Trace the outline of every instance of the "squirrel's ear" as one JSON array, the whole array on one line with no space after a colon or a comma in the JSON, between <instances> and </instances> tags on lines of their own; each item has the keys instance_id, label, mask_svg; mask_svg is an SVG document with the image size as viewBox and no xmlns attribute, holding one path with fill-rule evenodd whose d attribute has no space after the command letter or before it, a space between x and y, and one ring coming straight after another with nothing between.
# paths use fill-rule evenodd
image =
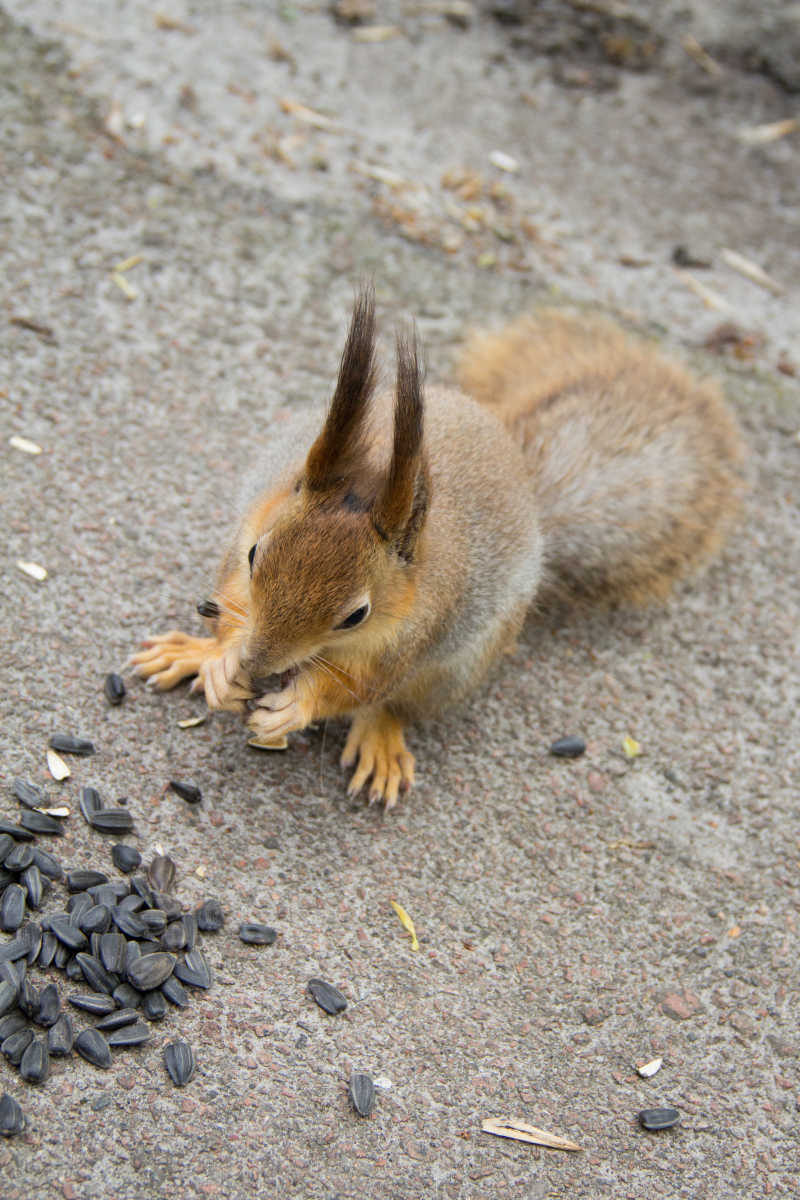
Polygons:
<instances>
[{"instance_id":1,"label":"squirrel's ear","mask_svg":"<svg viewBox=\"0 0 800 1200\"><path fill-rule=\"evenodd\" d=\"M401 557L409 561L413 558L416 541L424 523L428 505L428 474L422 448L424 407L422 385L422 369L420 365L416 335L409 338L397 335L397 357L398 363L392 456L386 481L373 509L373 521L380 534L395 545Z\"/></svg>"},{"instance_id":2,"label":"squirrel's ear","mask_svg":"<svg viewBox=\"0 0 800 1200\"><path fill-rule=\"evenodd\" d=\"M353 468L363 464L363 428L366 409L376 384L374 290L371 284L365 284L357 296L349 330L341 361L337 383L324 427L309 451L306 464L306 484L313 490L324 489L350 473Z\"/></svg>"}]
</instances>

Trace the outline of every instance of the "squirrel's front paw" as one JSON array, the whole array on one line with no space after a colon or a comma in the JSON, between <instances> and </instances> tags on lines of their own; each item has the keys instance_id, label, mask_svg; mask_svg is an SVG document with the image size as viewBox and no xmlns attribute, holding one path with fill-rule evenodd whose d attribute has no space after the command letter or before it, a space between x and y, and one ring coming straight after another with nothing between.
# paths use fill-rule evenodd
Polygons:
<instances>
[{"instance_id":1,"label":"squirrel's front paw","mask_svg":"<svg viewBox=\"0 0 800 1200\"><path fill-rule=\"evenodd\" d=\"M166 634L149 637L142 642L142 649L128 660L135 674L145 678L149 686L161 690L169 690L182 680L197 674L217 646L216 639L211 637L195 637L173 629Z\"/></svg>"},{"instance_id":2,"label":"squirrel's front paw","mask_svg":"<svg viewBox=\"0 0 800 1200\"><path fill-rule=\"evenodd\" d=\"M246 686L238 675L241 659L241 649L237 644L227 648L224 652L206 660L202 665L198 673L198 679L193 687L204 690L207 704L210 709L222 709L235 712L243 712L246 701L252 698L253 693Z\"/></svg>"},{"instance_id":3,"label":"squirrel's front paw","mask_svg":"<svg viewBox=\"0 0 800 1200\"><path fill-rule=\"evenodd\" d=\"M249 728L259 740L267 741L277 739L289 733L307 727L313 716L310 700L306 695L300 677L294 679L282 690L263 695L254 702L253 710L247 722Z\"/></svg>"},{"instance_id":4,"label":"squirrel's front paw","mask_svg":"<svg viewBox=\"0 0 800 1200\"><path fill-rule=\"evenodd\" d=\"M414 758L404 742L404 723L387 712L359 714L354 718L341 759L342 766L349 767L358 759L358 764L348 787L348 795L356 795L370 777L369 803L373 803L382 799L387 810L395 806L400 790L409 791L414 781Z\"/></svg>"}]
</instances>

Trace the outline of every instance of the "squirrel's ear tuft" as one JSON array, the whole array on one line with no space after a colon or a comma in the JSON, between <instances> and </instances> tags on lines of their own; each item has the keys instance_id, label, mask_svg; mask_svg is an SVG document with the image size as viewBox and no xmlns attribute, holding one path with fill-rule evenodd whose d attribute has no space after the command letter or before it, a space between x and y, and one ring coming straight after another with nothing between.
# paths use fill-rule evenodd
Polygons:
<instances>
[{"instance_id":1,"label":"squirrel's ear tuft","mask_svg":"<svg viewBox=\"0 0 800 1200\"><path fill-rule=\"evenodd\" d=\"M411 337L397 334L397 384L395 405L393 451L387 478L373 510L373 519L377 529L389 541L395 544L401 557L412 560L417 539L424 523L428 505L428 475L422 447L424 406L422 382L423 370L420 363L416 332L412 330Z\"/></svg>"},{"instance_id":2,"label":"squirrel's ear tuft","mask_svg":"<svg viewBox=\"0 0 800 1200\"><path fill-rule=\"evenodd\" d=\"M364 284L357 296L341 361L337 383L323 430L312 446L307 458L305 480L311 490L322 490L347 477L351 470L363 464L363 440L364 420L368 404L376 385L375 340L375 310L373 285Z\"/></svg>"}]
</instances>

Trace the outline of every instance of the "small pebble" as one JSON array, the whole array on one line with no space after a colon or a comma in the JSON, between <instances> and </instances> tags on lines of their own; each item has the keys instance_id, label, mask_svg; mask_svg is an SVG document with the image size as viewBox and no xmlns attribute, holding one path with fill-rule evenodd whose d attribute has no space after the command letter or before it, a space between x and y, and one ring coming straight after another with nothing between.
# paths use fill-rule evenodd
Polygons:
<instances>
[{"instance_id":1,"label":"small pebble","mask_svg":"<svg viewBox=\"0 0 800 1200\"><path fill-rule=\"evenodd\" d=\"M126 694L126 690L124 682L121 676L116 673L110 673L105 677L104 684L104 694L111 705L116 706L121 704Z\"/></svg>"},{"instance_id":2,"label":"small pebble","mask_svg":"<svg viewBox=\"0 0 800 1200\"><path fill-rule=\"evenodd\" d=\"M344 1011L347 1006L347 1000L339 990L322 979L314 978L308 982L307 988L309 993L316 1003L326 1012L331 1015L336 1015Z\"/></svg>"},{"instance_id":3,"label":"small pebble","mask_svg":"<svg viewBox=\"0 0 800 1200\"><path fill-rule=\"evenodd\" d=\"M584 740L578 736L571 735L559 739L552 743L549 749L550 754L559 757L564 757L573 758L578 757L585 753L586 748L586 744Z\"/></svg>"},{"instance_id":4,"label":"small pebble","mask_svg":"<svg viewBox=\"0 0 800 1200\"><path fill-rule=\"evenodd\" d=\"M672 1127L680 1121L680 1114L676 1109L667 1107L643 1110L639 1113L638 1118L643 1129L654 1131Z\"/></svg>"}]
</instances>

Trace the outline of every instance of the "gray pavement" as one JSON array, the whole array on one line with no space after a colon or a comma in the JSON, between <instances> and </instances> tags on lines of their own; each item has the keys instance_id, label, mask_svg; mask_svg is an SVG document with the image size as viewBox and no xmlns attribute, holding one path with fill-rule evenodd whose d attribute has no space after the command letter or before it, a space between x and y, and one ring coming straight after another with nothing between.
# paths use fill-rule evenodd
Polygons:
<instances>
[{"instance_id":1,"label":"gray pavement","mask_svg":"<svg viewBox=\"0 0 800 1200\"><path fill-rule=\"evenodd\" d=\"M319 6L3 1L0 7L0 415L5 562L1 668L3 777L29 777L75 808L82 783L128 799L146 859L160 844L178 863L177 893L188 905L216 895L229 915L226 930L205 940L217 982L104 1073L75 1058L58 1063L38 1090L0 1061L0 1087L17 1096L29 1120L25 1134L0 1145L1 1200L222 1196L344 1198L735 1197L795 1195L799 1144L798 512L800 369L800 132L752 145L739 132L798 115L798 97L762 73L746 73L740 21L734 54L703 6L656 5L660 51L649 70L633 71L571 41L565 5L563 50L546 55L527 25L500 25L478 10L378 3L373 23L400 31L372 42ZM237 721L222 715L185 731L176 722L203 709L183 691L156 697L132 680L123 706L109 709L101 685L147 631L200 627L193 606L206 594L252 456L289 409L326 400L356 281L374 275L386 353L396 319L417 318L434 379L446 378L463 333L544 301L606 309L724 382L752 448L753 491L744 523L719 562L660 611L607 616L541 615L484 691L462 710L411 734L420 784L389 817L346 799L338 761L344 726L308 731L275 757L249 750ZM576 1140L576 1155L489 1138L479 1127L486 1116L514 1116ZM61 786L48 780L43 752L54 729L90 736L98 748ZM68 865L110 865L109 844L74 812L57 852ZM166 1078L160 1048L177 1035L195 1045L198 1076L181 1092ZM373 1117L358 1119L345 1094L352 1068L383 1080ZM312 975L339 985L350 1003L342 1017L325 1017L304 992ZM681 1110L679 1127L653 1136L638 1129L637 1112L666 1103ZM281 934L271 948L244 947L235 928L244 919L265 920ZM712 309L670 262L677 244L713 266L688 273L712 294ZM782 288L776 295L731 268L726 247L758 262ZM587 738L586 758L556 763L546 746L569 731ZM205 799L194 809L163 788L174 777L194 779ZM714 44L716 72L681 48L690 31ZM739 328L721 355L700 348L722 321ZM414 917L421 944L415 953L389 903L394 898ZM18 559L41 563L49 577L39 584L17 570ZM35 458L8 445L14 433L44 447ZM111 277L115 263L142 255L123 275L131 297ZM634 1067L659 1055L665 1065L648 1081ZM625 759L623 737L637 738L643 755ZM0 816L17 811L4 783Z\"/></svg>"}]
</instances>

